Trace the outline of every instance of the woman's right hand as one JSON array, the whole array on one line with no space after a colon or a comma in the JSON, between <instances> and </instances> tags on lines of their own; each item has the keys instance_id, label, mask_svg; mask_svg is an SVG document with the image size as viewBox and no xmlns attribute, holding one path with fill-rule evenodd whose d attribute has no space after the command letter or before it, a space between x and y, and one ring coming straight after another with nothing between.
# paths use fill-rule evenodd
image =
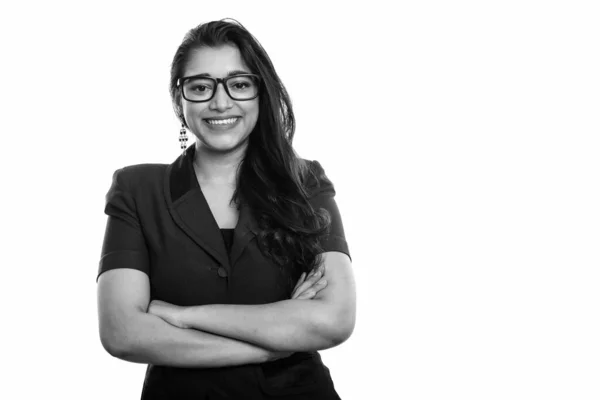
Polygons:
<instances>
[{"instance_id":1,"label":"woman's right hand","mask_svg":"<svg viewBox=\"0 0 600 400\"><path fill-rule=\"evenodd\" d=\"M266 358L263 362L269 362L288 357L295 353L296 352L288 351L279 351L265 350L265 354Z\"/></svg>"},{"instance_id":2,"label":"woman's right hand","mask_svg":"<svg viewBox=\"0 0 600 400\"><path fill-rule=\"evenodd\" d=\"M327 282L324 278L325 267L323 265L313 270L307 277L305 271L300 277L292 293L291 299L311 299L315 297L317 293L327 286Z\"/></svg>"},{"instance_id":3,"label":"woman's right hand","mask_svg":"<svg viewBox=\"0 0 600 400\"><path fill-rule=\"evenodd\" d=\"M317 293L327 286L327 282L324 278L324 265L312 271L307 277L306 273L302 273L292 293L291 299L309 300L315 297ZM277 351L265 350L265 358L263 362L268 362L273 361L291 356L295 352L285 351Z\"/></svg>"}]
</instances>

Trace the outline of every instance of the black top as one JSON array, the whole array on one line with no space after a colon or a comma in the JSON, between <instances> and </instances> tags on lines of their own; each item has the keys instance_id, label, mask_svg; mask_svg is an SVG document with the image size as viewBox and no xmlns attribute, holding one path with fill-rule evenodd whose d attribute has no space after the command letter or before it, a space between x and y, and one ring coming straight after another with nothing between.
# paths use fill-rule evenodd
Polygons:
<instances>
[{"instance_id":1,"label":"black top","mask_svg":"<svg viewBox=\"0 0 600 400\"><path fill-rule=\"evenodd\" d=\"M107 194L105 212L108 217L97 278L106 271L119 268L132 268L146 273L150 280L151 300L156 299L183 306L214 304L264 304L289 299L292 291L285 285L291 269L281 273L281 267L261 254L256 239L258 224L245 202L240 206L238 223L234 229L220 230L198 183L192 164L195 148L191 146L172 165L146 164L129 166L115 171L112 184ZM262 364L252 364L222 368L182 368L148 365L141 400L159 399L206 399L229 398L261 398L265 394L311 399L338 399L327 367L323 364L319 352L296 352L290 357ZM320 242L324 250L342 252L350 256L341 218L334 198L335 189L318 162L304 160L319 178L307 182L310 202L314 209L324 208L330 213L332 221L330 234ZM299 273L291 277L297 281Z\"/></svg>"},{"instance_id":2,"label":"black top","mask_svg":"<svg viewBox=\"0 0 600 400\"><path fill-rule=\"evenodd\" d=\"M226 247L227 253L230 253L231 247L233 240L233 238L234 228L221 228L220 230Z\"/></svg>"}]
</instances>

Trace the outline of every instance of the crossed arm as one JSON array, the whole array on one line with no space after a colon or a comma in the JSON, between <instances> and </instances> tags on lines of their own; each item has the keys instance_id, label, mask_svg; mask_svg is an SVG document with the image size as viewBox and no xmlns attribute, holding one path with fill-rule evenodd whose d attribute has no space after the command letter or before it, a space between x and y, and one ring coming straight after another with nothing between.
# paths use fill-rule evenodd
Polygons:
<instances>
[{"instance_id":1,"label":"crossed arm","mask_svg":"<svg viewBox=\"0 0 600 400\"><path fill-rule=\"evenodd\" d=\"M338 252L325 252L323 256L323 263L320 269L306 279L311 284L324 276L328 284L310 301L291 299L267 304L255 305L215 304L190 307L178 307L162 302L152 301L149 312L157 315L176 326L195 329L248 342L270 350L283 351L310 351L326 349L336 346L348 339L354 329L355 319L355 285L349 257L345 254Z\"/></svg>"},{"instance_id":2,"label":"crossed arm","mask_svg":"<svg viewBox=\"0 0 600 400\"><path fill-rule=\"evenodd\" d=\"M111 188L107 194L106 212L109 216L103 249L103 263L115 256L116 268L104 271L98 279L98 312L101 343L112 356L134 362L181 367L213 367L268 362L276 352L319 350L334 346L346 340L353 331L355 318L355 290L350 258L341 252L327 252L322 255L327 286L308 301L298 298L262 305L229 305L219 304L184 308L162 302L150 301L150 284L148 275L142 271L121 266L133 264L140 266L147 265L146 242L141 230L134 197L127 189L134 180L133 170L122 169L115 172ZM334 191L330 181L325 180L311 198L314 209L327 208L336 220L340 216L333 199ZM341 221L333 231L343 234ZM316 163L321 179L325 176L320 164Z\"/></svg>"},{"instance_id":3,"label":"crossed arm","mask_svg":"<svg viewBox=\"0 0 600 400\"><path fill-rule=\"evenodd\" d=\"M161 302L153 301L147 311L145 306L140 306L149 293L142 294L134 312L125 313L117 304L102 307L103 299L118 297L122 294L99 289L99 314L101 322L101 340L107 351L116 357L135 362L182 367L212 367L244 364L268 361L269 351L304 351L319 350L335 346L348 338L354 328L355 314L355 289L350 260L347 255L337 252L323 253L324 276L327 280L327 287L310 300L292 299L264 305L213 305L190 307L180 307ZM131 285L123 284L123 290L130 290ZM306 280L319 280L317 275Z\"/></svg>"}]
</instances>

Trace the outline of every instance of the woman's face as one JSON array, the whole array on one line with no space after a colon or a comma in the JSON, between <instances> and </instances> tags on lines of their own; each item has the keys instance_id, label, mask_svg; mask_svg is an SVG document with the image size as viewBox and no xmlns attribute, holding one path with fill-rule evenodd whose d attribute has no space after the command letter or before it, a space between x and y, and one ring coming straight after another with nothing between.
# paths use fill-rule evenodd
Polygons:
<instances>
[{"instance_id":1,"label":"woman's face","mask_svg":"<svg viewBox=\"0 0 600 400\"><path fill-rule=\"evenodd\" d=\"M226 92L222 84L218 84L214 97L209 101L198 103L191 102L181 98L183 113L187 126L195 135L202 144L208 148L218 150L230 150L238 147L244 143L254 128L258 118L259 110L259 98L243 101L237 101L230 98ZM213 78L224 78L233 73L253 73L245 64L237 47L232 45L225 45L217 48L204 47L192 51L183 72L183 77L205 74Z\"/></svg>"}]
</instances>

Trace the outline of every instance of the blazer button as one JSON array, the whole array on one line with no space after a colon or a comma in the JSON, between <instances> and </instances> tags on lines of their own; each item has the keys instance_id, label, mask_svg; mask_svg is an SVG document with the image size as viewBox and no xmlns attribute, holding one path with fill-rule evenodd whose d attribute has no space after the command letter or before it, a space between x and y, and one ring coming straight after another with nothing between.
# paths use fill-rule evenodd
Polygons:
<instances>
[{"instance_id":1,"label":"blazer button","mask_svg":"<svg viewBox=\"0 0 600 400\"><path fill-rule=\"evenodd\" d=\"M227 277L227 272L225 268L224 267L220 267L218 270L218 275L223 278Z\"/></svg>"}]
</instances>

